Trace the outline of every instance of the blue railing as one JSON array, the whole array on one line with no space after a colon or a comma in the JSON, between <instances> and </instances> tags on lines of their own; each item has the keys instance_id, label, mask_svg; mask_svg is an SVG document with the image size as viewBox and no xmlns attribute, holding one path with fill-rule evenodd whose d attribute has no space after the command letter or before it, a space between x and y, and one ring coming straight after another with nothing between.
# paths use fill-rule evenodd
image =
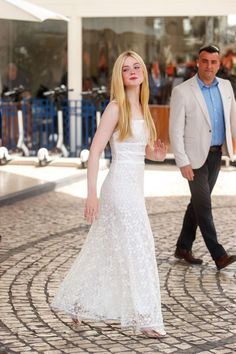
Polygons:
<instances>
[{"instance_id":1,"label":"blue railing","mask_svg":"<svg viewBox=\"0 0 236 354\"><path fill-rule=\"evenodd\" d=\"M20 131L19 115L22 115L23 135L24 143L27 147L31 156L35 156L38 150L42 147L52 150L56 147L59 135L62 133L63 139L63 143L68 151L70 156L79 156L80 151L85 148L89 148L97 127L96 116L97 111L103 112L108 101L103 101L98 104L90 99L84 98L81 100L64 100L61 105L62 117L62 130L60 130L60 126L57 109L54 102L47 98L45 99L37 99L22 101L18 103L5 100L0 100L0 135L1 145L6 147L9 151L17 148Z\"/></svg>"}]
</instances>

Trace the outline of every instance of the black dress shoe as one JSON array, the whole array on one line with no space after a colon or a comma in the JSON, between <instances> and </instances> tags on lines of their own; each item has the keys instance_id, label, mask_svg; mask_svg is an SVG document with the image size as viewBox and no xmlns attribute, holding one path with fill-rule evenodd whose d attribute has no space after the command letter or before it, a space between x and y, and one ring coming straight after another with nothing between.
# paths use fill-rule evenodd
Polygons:
<instances>
[{"instance_id":1,"label":"black dress shoe","mask_svg":"<svg viewBox=\"0 0 236 354\"><path fill-rule=\"evenodd\" d=\"M183 259L187 262L191 264L202 264L203 261L200 259L194 257L191 251L186 250L179 247L177 247L175 253L175 257L179 259Z\"/></svg>"},{"instance_id":2,"label":"black dress shoe","mask_svg":"<svg viewBox=\"0 0 236 354\"><path fill-rule=\"evenodd\" d=\"M226 254L222 256L216 259L215 258L215 263L218 270L222 269L226 267L236 261L236 255L232 255L230 256L227 254Z\"/></svg>"}]
</instances>

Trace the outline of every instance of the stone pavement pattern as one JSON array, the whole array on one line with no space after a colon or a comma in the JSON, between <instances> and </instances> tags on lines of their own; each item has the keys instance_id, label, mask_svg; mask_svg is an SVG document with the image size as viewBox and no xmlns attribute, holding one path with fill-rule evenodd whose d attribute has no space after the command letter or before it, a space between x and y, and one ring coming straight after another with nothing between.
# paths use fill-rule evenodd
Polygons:
<instances>
[{"instance_id":1,"label":"stone pavement pattern","mask_svg":"<svg viewBox=\"0 0 236 354\"><path fill-rule=\"evenodd\" d=\"M188 197L150 197L146 199L148 211L155 238L157 259L160 276L164 319L168 336L160 340L146 338L140 334L135 335L130 331L121 329L118 323L111 321L103 323L84 322L81 327L75 327L67 315L52 311L49 305L58 285L81 248L89 228L82 216L83 212L83 200L70 195L54 191L23 200L0 208L1 230L2 241L0 245L1 266L0 287L0 353L43 354L76 353L100 353L131 353L220 354L236 353L236 267L234 265L218 273L199 234L193 250L204 262L202 266L188 266L182 262L174 259L173 253ZM236 252L235 242L236 230L236 196L214 196L213 200L216 225L222 242L229 252Z\"/></svg>"}]
</instances>

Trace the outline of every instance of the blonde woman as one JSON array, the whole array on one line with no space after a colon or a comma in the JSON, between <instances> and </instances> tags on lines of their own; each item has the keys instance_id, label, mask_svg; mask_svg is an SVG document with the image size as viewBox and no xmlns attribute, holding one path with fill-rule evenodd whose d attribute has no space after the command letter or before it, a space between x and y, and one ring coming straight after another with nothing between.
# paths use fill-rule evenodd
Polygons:
<instances>
[{"instance_id":1,"label":"blonde woman","mask_svg":"<svg viewBox=\"0 0 236 354\"><path fill-rule=\"evenodd\" d=\"M111 100L103 115L91 146L88 164L88 193L84 213L85 217L92 225L82 250L62 283L54 300L52 306L70 314L75 322L82 320L106 320L111 319L120 321L122 327L132 328L136 331L139 330L148 337L157 338L165 335L162 315L158 273L155 256L154 241L145 205L143 189L144 163L144 157L154 160L164 160L166 153L166 148L162 142L156 140L156 134L155 129L148 105L149 92L147 70L142 58L136 53L132 51L128 51L121 54L117 59L114 65L111 84ZM97 181L99 158L109 140L112 152L112 163L108 174L103 184L99 201L97 194Z\"/></svg>"}]
</instances>

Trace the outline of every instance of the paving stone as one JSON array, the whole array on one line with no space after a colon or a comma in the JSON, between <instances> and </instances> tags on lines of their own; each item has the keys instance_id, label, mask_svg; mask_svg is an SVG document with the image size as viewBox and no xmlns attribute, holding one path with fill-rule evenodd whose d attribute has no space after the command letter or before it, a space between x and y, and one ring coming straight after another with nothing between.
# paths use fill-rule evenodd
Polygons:
<instances>
[{"instance_id":1,"label":"paving stone","mask_svg":"<svg viewBox=\"0 0 236 354\"><path fill-rule=\"evenodd\" d=\"M61 279L82 247L88 228L82 216L84 203L82 199L59 192L50 192L0 208L2 237L0 252L1 259L0 288L0 314L2 325L0 332L0 342L8 352L39 354L80 353L102 354L109 353L204 354L230 354L236 351L236 327L235 318L236 308L235 265L220 272L216 270L199 232L194 247L194 253L204 260L203 266L188 266L172 257L176 241L180 229L185 208L188 202L188 197L147 197L146 203L155 240L157 260L159 269L164 317L168 336L160 340L150 339L140 335L136 336L130 331L122 330L117 322L111 321L105 323L88 321L79 329L74 328L69 317L64 314L54 314L51 310L49 304ZM236 195L213 196L213 211L217 228L225 248L231 252L235 252Z\"/></svg>"}]
</instances>

